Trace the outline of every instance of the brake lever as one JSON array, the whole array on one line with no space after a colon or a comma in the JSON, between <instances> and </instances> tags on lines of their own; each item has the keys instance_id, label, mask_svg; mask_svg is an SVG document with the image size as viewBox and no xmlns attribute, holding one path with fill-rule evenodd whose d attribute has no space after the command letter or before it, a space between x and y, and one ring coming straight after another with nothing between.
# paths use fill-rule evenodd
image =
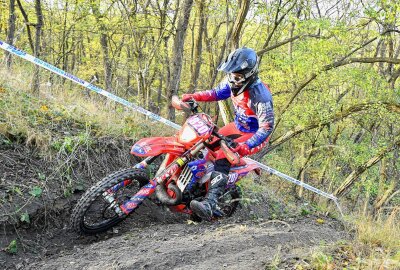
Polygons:
<instances>
[{"instance_id":1,"label":"brake lever","mask_svg":"<svg viewBox=\"0 0 400 270\"><path fill-rule=\"evenodd\" d=\"M229 162L233 165L236 165L240 163L240 155L237 153L233 152L233 149L237 147L237 143L232 139L228 137L226 137L221 134L219 134L214 128L213 133L213 134L221 140L220 142L221 148Z\"/></svg>"},{"instance_id":2,"label":"brake lever","mask_svg":"<svg viewBox=\"0 0 400 270\"><path fill-rule=\"evenodd\" d=\"M188 103L190 107L190 109L193 113L197 113L198 111L198 103L193 98L189 100L185 103Z\"/></svg>"}]
</instances>

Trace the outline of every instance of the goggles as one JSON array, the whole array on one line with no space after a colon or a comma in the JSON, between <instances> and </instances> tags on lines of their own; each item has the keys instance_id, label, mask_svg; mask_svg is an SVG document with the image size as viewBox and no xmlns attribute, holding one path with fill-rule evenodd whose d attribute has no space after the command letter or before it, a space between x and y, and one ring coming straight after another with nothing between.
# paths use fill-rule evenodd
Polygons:
<instances>
[{"instance_id":1,"label":"goggles","mask_svg":"<svg viewBox=\"0 0 400 270\"><path fill-rule=\"evenodd\" d=\"M244 75L242 74L233 73L229 73L228 75L228 79L230 83L233 83L238 84L243 83L246 79Z\"/></svg>"}]
</instances>

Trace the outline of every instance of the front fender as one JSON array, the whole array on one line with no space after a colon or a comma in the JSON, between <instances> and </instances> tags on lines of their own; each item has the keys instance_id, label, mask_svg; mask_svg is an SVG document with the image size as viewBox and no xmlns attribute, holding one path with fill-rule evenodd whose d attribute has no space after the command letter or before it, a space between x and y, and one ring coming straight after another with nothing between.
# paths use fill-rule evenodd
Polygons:
<instances>
[{"instance_id":1,"label":"front fender","mask_svg":"<svg viewBox=\"0 0 400 270\"><path fill-rule=\"evenodd\" d=\"M130 154L141 157L152 156L156 156L165 153L169 153L173 155L178 156L184 153L185 149L184 145L178 142L177 141L176 137L154 137L150 138L145 138L140 140L133 145Z\"/></svg>"}]
</instances>

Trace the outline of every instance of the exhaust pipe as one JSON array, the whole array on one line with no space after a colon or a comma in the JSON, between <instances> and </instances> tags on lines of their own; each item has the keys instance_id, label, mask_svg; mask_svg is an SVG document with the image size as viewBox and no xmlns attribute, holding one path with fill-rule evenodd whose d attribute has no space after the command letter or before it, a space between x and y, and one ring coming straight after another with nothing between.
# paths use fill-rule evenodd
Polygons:
<instances>
[{"instance_id":1,"label":"exhaust pipe","mask_svg":"<svg viewBox=\"0 0 400 270\"><path fill-rule=\"evenodd\" d=\"M182 200L182 193L180 189L173 183L168 184L168 189L174 192L175 196L175 198L170 197L167 192L166 188L164 184L161 184L157 185L155 190L156 196L159 201L165 205L172 206L174 206L180 204Z\"/></svg>"}]
</instances>

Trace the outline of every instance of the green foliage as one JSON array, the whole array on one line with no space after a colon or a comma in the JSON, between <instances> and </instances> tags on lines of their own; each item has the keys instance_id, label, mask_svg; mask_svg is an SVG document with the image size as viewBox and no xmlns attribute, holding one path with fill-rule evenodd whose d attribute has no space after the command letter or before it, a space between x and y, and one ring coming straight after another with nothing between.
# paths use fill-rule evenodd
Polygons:
<instances>
[{"instance_id":1,"label":"green foliage","mask_svg":"<svg viewBox=\"0 0 400 270\"><path fill-rule=\"evenodd\" d=\"M332 256L323 253L323 252L320 252L313 254L313 259L312 264L314 268L314 269L321 270L328 269L332 269L333 265L333 263L332 265L333 260Z\"/></svg>"},{"instance_id":2,"label":"green foliage","mask_svg":"<svg viewBox=\"0 0 400 270\"><path fill-rule=\"evenodd\" d=\"M65 137L62 142L58 141L53 144L53 148L57 151L63 151L66 153L72 153L72 152L74 148L74 142L72 138L70 137Z\"/></svg>"},{"instance_id":3,"label":"green foliage","mask_svg":"<svg viewBox=\"0 0 400 270\"><path fill-rule=\"evenodd\" d=\"M30 194L34 197L39 197L41 196L43 191L41 187L35 186L29 191L29 195Z\"/></svg>"},{"instance_id":4,"label":"green foliage","mask_svg":"<svg viewBox=\"0 0 400 270\"><path fill-rule=\"evenodd\" d=\"M46 175L42 173L39 172L38 175L39 180L43 181L46 180Z\"/></svg>"},{"instance_id":5,"label":"green foliage","mask_svg":"<svg viewBox=\"0 0 400 270\"><path fill-rule=\"evenodd\" d=\"M305 208L301 208L300 214L303 216L306 216L310 214L310 211L309 210Z\"/></svg>"},{"instance_id":6,"label":"green foliage","mask_svg":"<svg viewBox=\"0 0 400 270\"><path fill-rule=\"evenodd\" d=\"M28 213L26 211L24 214L23 212L20 216L20 221L23 222L28 223L29 225L30 221L30 217Z\"/></svg>"},{"instance_id":7,"label":"green foliage","mask_svg":"<svg viewBox=\"0 0 400 270\"><path fill-rule=\"evenodd\" d=\"M12 240L9 244L4 250L6 252L10 254L16 254L18 250L17 241L18 240L13 239L15 240Z\"/></svg>"},{"instance_id":8,"label":"green foliage","mask_svg":"<svg viewBox=\"0 0 400 270\"><path fill-rule=\"evenodd\" d=\"M13 188L13 193L15 193L19 195L22 195L22 192L20 188L21 187L15 186Z\"/></svg>"}]
</instances>

